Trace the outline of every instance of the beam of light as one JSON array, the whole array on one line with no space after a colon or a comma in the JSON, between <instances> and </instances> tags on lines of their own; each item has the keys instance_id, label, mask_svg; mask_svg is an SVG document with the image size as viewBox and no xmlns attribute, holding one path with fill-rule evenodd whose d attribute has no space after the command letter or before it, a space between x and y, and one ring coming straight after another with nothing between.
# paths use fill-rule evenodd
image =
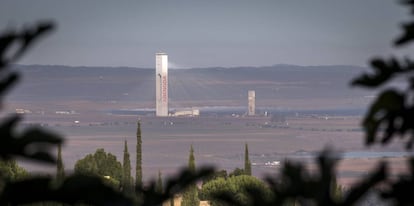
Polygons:
<instances>
[{"instance_id":1,"label":"beam of light","mask_svg":"<svg viewBox=\"0 0 414 206\"><path fill-rule=\"evenodd\" d=\"M190 67L188 66L183 65L175 62L173 62L169 60L168 63L169 70L170 69L190 69Z\"/></svg>"}]
</instances>

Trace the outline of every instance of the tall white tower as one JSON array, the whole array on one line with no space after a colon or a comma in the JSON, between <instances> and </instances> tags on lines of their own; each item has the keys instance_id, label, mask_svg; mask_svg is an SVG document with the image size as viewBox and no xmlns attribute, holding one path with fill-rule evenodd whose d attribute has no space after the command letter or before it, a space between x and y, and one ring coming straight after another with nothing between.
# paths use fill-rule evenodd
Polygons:
<instances>
[{"instance_id":1,"label":"tall white tower","mask_svg":"<svg viewBox=\"0 0 414 206\"><path fill-rule=\"evenodd\" d=\"M254 116L255 114L255 90L249 90L248 93L248 115L250 116Z\"/></svg>"},{"instance_id":2,"label":"tall white tower","mask_svg":"<svg viewBox=\"0 0 414 206\"><path fill-rule=\"evenodd\" d=\"M165 53L156 53L156 107L156 116L168 116L168 55Z\"/></svg>"}]
</instances>

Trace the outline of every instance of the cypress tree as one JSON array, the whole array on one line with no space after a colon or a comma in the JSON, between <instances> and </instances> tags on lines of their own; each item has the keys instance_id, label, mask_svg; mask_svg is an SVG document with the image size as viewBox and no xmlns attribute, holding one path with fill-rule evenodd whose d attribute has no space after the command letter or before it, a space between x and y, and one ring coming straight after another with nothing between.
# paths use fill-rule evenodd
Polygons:
<instances>
[{"instance_id":1,"label":"cypress tree","mask_svg":"<svg viewBox=\"0 0 414 206\"><path fill-rule=\"evenodd\" d=\"M183 206L199 206L200 201L198 197L198 193L197 186L194 182L193 184L189 186L187 190L184 192L181 204ZM191 144L190 151L189 159L188 163L188 167L190 171L195 172L195 162L193 146Z\"/></svg>"},{"instance_id":2,"label":"cypress tree","mask_svg":"<svg viewBox=\"0 0 414 206\"><path fill-rule=\"evenodd\" d=\"M138 187L142 186L142 147L141 130L141 126L140 121L138 121L137 126L137 133L136 154L136 170L135 183L136 187Z\"/></svg>"},{"instance_id":3,"label":"cypress tree","mask_svg":"<svg viewBox=\"0 0 414 206\"><path fill-rule=\"evenodd\" d=\"M245 158L244 167L244 171L246 175L252 175L251 164L250 159L249 161L249 156L248 145L246 142L245 147Z\"/></svg>"},{"instance_id":4,"label":"cypress tree","mask_svg":"<svg viewBox=\"0 0 414 206\"><path fill-rule=\"evenodd\" d=\"M193 147L191 144L190 149L190 153L189 157L188 166L191 172L195 172L195 160Z\"/></svg>"},{"instance_id":5,"label":"cypress tree","mask_svg":"<svg viewBox=\"0 0 414 206\"><path fill-rule=\"evenodd\" d=\"M124 144L123 161L123 169L122 186L124 190L124 191L129 190L129 189L131 186L131 169L130 156L128 150L127 142L126 139Z\"/></svg>"},{"instance_id":6,"label":"cypress tree","mask_svg":"<svg viewBox=\"0 0 414 206\"><path fill-rule=\"evenodd\" d=\"M65 176L64 167L63 161L62 158L61 144L58 145L57 163L57 168L56 179L59 181L63 180Z\"/></svg>"},{"instance_id":7,"label":"cypress tree","mask_svg":"<svg viewBox=\"0 0 414 206\"><path fill-rule=\"evenodd\" d=\"M160 169L158 172L158 178L156 184L155 191L159 193L162 193L163 192L163 188L162 175Z\"/></svg>"}]
</instances>

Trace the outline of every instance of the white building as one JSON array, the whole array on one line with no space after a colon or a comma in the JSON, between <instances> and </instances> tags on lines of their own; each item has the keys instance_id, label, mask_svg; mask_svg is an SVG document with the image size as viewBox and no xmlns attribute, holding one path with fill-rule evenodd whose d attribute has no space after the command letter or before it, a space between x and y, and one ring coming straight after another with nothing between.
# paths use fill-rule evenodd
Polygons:
<instances>
[{"instance_id":1,"label":"white building","mask_svg":"<svg viewBox=\"0 0 414 206\"><path fill-rule=\"evenodd\" d=\"M156 116L168 116L168 55L165 53L156 53Z\"/></svg>"},{"instance_id":2,"label":"white building","mask_svg":"<svg viewBox=\"0 0 414 206\"><path fill-rule=\"evenodd\" d=\"M173 115L174 116L188 116L195 117L200 115L200 110L198 109L193 109L189 110L183 110L175 111Z\"/></svg>"}]
</instances>

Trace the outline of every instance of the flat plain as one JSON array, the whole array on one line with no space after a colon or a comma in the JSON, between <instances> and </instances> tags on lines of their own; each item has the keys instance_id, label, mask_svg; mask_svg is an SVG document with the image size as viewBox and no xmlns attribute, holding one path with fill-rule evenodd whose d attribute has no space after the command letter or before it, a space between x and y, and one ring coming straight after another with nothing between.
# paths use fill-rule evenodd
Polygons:
<instances>
[{"instance_id":1,"label":"flat plain","mask_svg":"<svg viewBox=\"0 0 414 206\"><path fill-rule=\"evenodd\" d=\"M137 121L141 122L142 135L143 167L144 178L148 180L154 178L159 169L166 176L174 174L187 164L190 145L194 147L197 166L212 165L219 169L224 169L230 172L238 167L243 169L244 161L244 145L248 143L250 156L253 166L253 175L263 177L267 175L277 175L284 160L303 162L311 171L315 170L315 158L320 151L327 148L337 152L340 158L338 166L340 184L347 186L354 182L365 174L383 159L391 160L394 172L405 170L404 156L409 155L404 152L402 142L398 142L384 147L365 147L363 141L363 133L360 127L361 116L335 116L305 115L287 116L283 122L272 122L270 117L225 116L217 117L174 117L160 118L149 116L100 114L88 115L74 114L58 115L60 114L46 115L32 114L26 116L24 123L25 127L36 125L62 134L66 139L63 151L63 156L66 170L72 171L76 161L93 152L98 148L102 148L114 154L122 161L123 147L124 140L127 140L133 168L134 170ZM41 172L54 172L54 167L44 165L38 166L23 162L24 166L30 170Z\"/></svg>"},{"instance_id":2,"label":"flat plain","mask_svg":"<svg viewBox=\"0 0 414 206\"><path fill-rule=\"evenodd\" d=\"M112 153L122 160L123 144L127 139L133 170L135 161L136 128L138 119L142 124L143 175L146 180L154 178L160 169L165 176L172 175L187 164L190 145L194 146L197 166L212 165L230 172L238 167L243 168L244 144L249 144L250 157L253 164L253 174L259 177L277 174L286 159L303 162L311 170L315 169L314 158L324 147L338 152L342 158L338 166L340 183L347 185L364 175L380 161L385 158L391 161L395 171L405 170L404 157L411 154L404 152L403 142L396 142L385 147L376 146L367 148L364 144L364 134L360 125L362 117L369 105L376 98L376 91L349 87L349 82L358 75L365 72L367 68L351 66L311 66L277 65L266 67L176 69L169 71L169 104L171 111L192 108L200 108L201 117L176 117L160 118L154 117L155 97L154 70L142 68L104 67L80 67L29 65L15 65L16 69L22 73L24 78L7 99L3 112L7 114L19 112L25 112L22 127L39 126L62 134L66 139L63 152L66 171L71 172L76 161L100 148ZM248 90L256 90L256 105L258 117L246 117ZM56 168L45 165L38 166L24 162L24 166L33 171L41 171L54 172ZM215 110L223 108L238 108L239 112L214 115ZM283 115L276 121L271 119L276 115ZM210 110L209 114L203 113L205 108Z\"/></svg>"}]
</instances>

